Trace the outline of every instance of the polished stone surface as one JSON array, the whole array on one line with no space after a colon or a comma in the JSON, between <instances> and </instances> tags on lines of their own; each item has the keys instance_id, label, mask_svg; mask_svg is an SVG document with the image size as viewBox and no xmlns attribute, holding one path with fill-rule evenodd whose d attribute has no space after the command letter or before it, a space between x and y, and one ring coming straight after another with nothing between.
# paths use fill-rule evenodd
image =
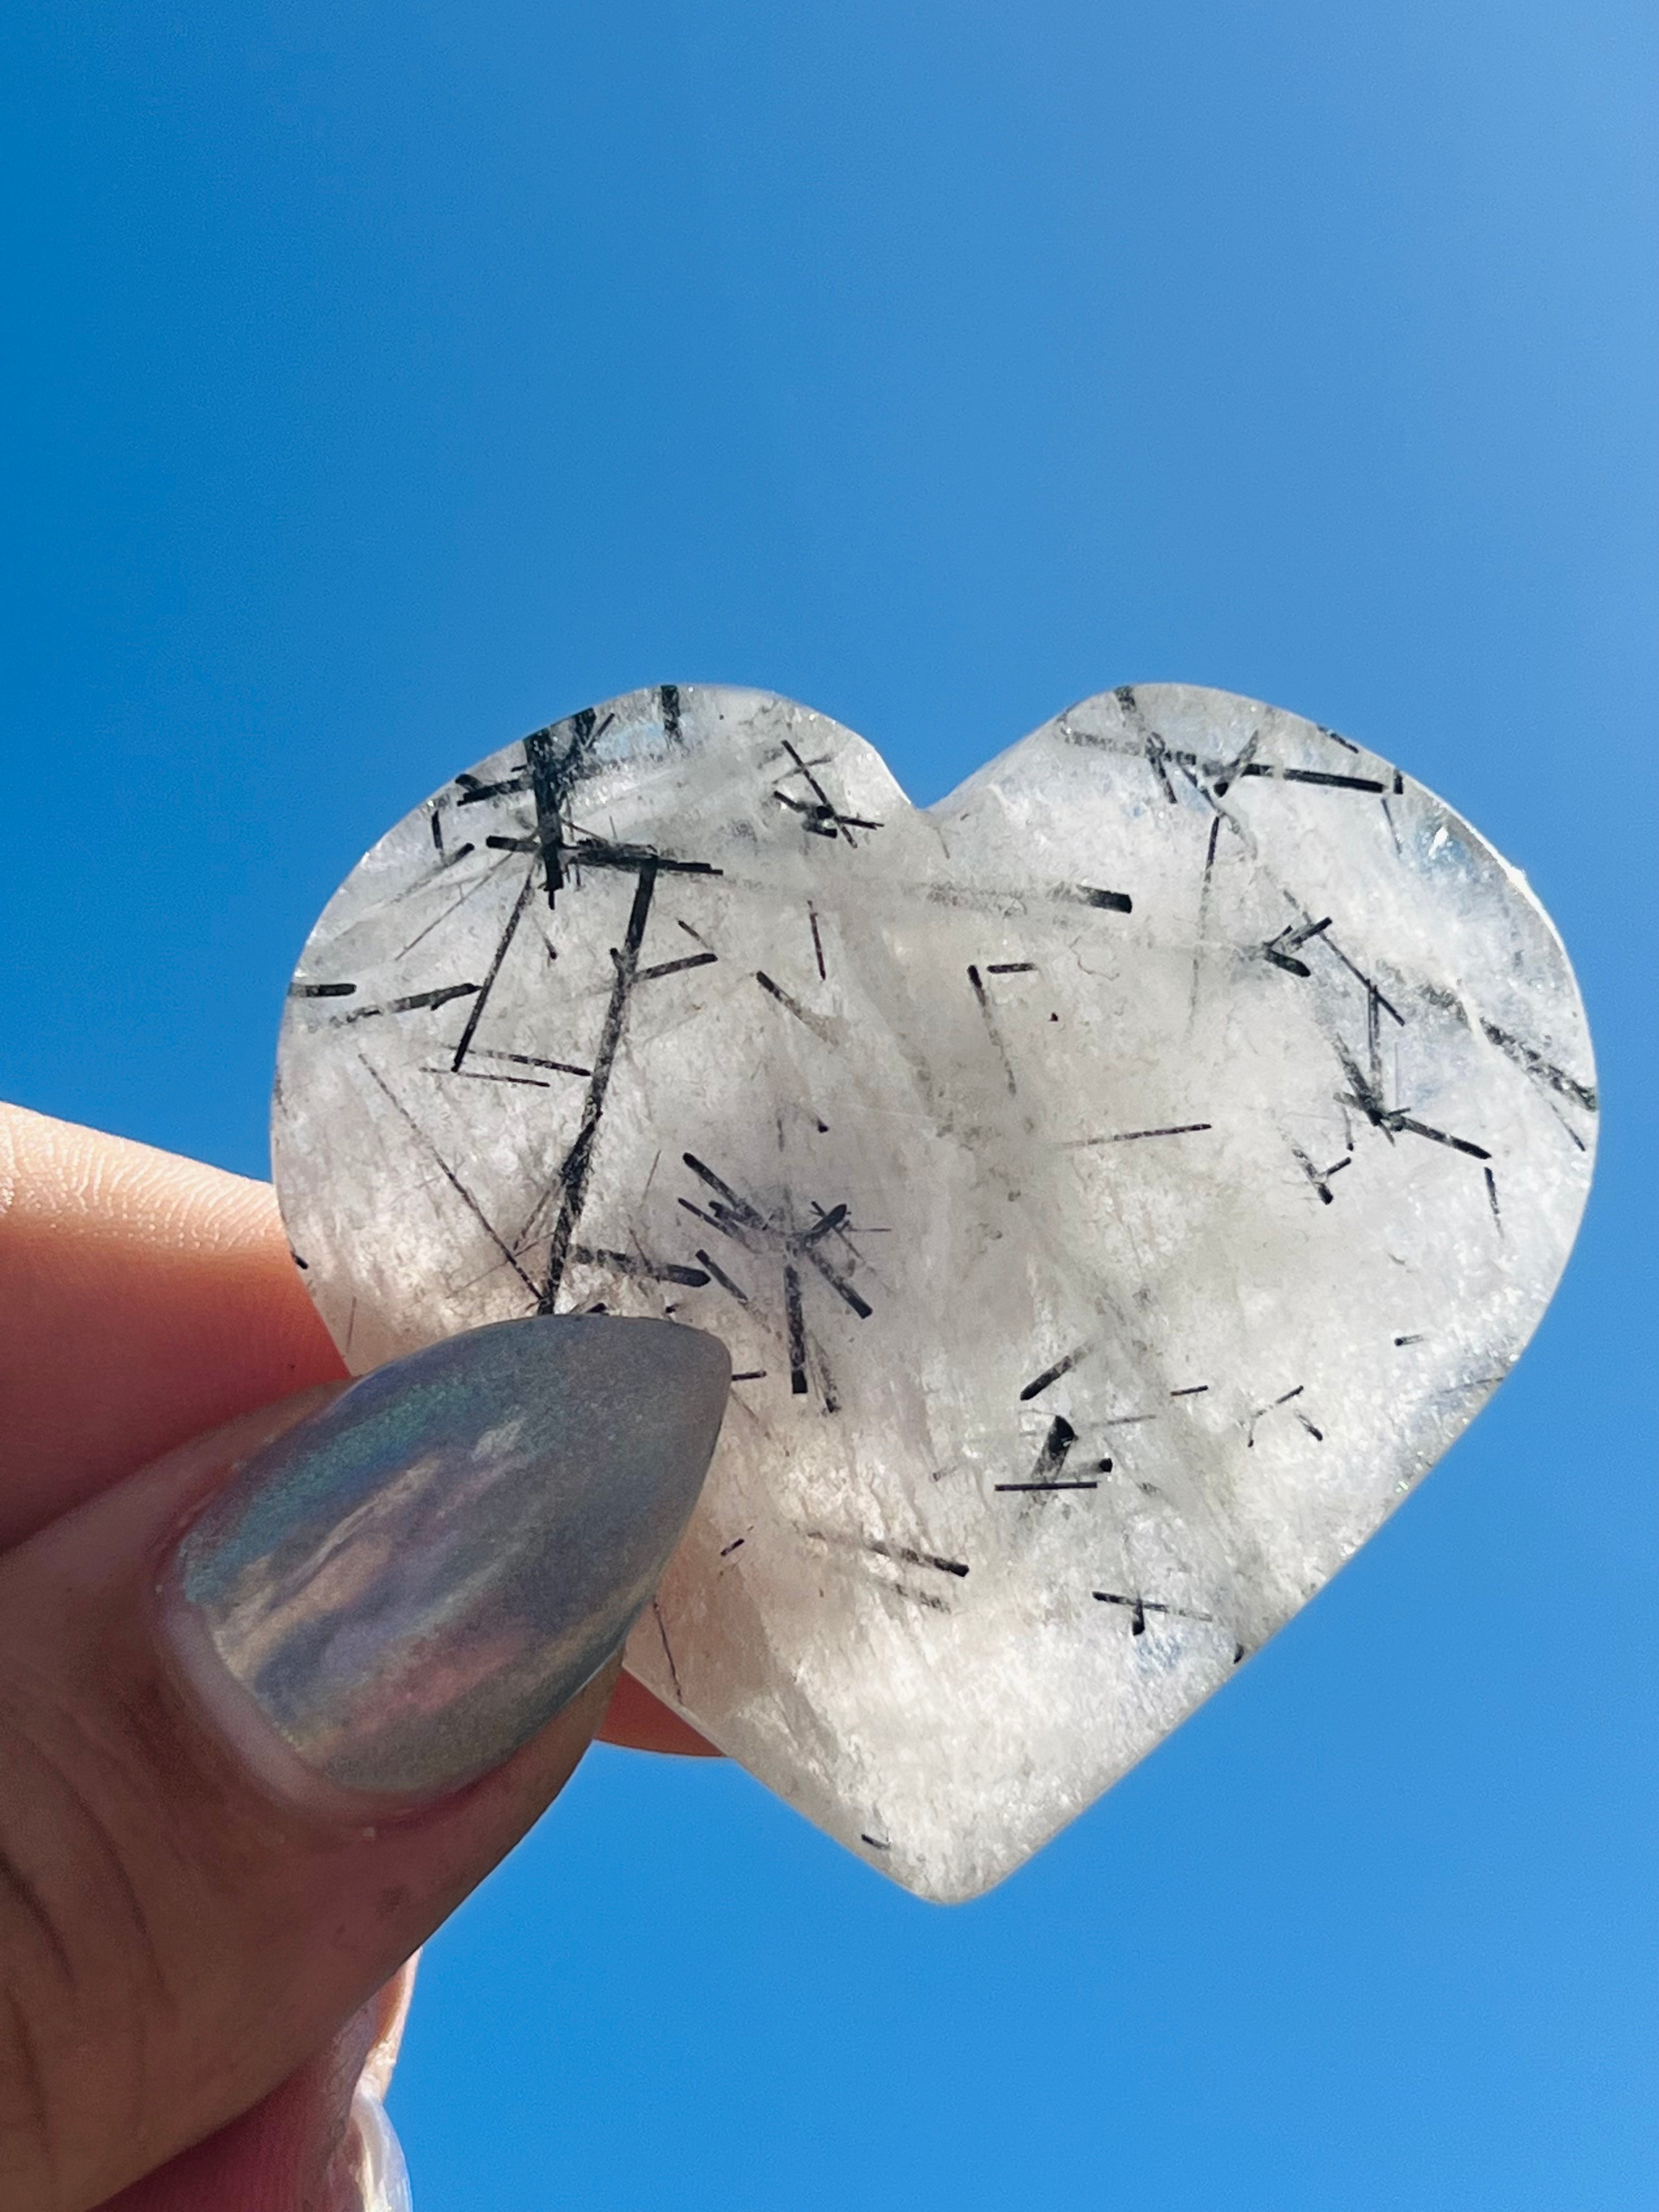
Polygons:
<instances>
[{"instance_id":1,"label":"polished stone surface","mask_svg":"<svg viewBox=\"0 0 1659 2212\"><path fill-rule=\"evenodd\" d=\"M331 902L301 958L283 1033L273 1132L278 1191L306 1281L356 1368L482 1322L542 1310L669 1315L722 1335L735 1367L732 1406L702 1504L629 1649L629 1668L699 1728L872 1864L929 1897L969 1896L1003 1876L1155 1745L1328 1581L1465 1427L1522 1350L1561 1273L1585 1200L1595 1139L1595 1075L1581 1004L1561 945L1522 878L1433 795L1334 732L1233 695L1173 685L1106 692L1057 717L927 812L912 809L870 745L817 714L767 694L671 685L618 699L532 735L456 780L387 834Z\"/></svg>"}]
</instances>

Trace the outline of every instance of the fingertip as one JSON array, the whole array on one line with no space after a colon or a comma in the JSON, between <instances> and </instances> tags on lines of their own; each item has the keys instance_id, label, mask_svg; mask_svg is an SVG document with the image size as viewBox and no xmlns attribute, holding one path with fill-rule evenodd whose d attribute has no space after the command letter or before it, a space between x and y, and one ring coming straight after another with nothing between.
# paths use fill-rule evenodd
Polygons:
<instances>
[{"instance_id":1,"label":"fingertip","mask_svg":"<svg viewBox=\"0 0 1659 2212\"><path fill-rule=\"evenodd\" d=\"M675 1712L626 1670L619 1675L596 1739L615 1747L685 1757L716 1759L724 1755L683 1717Z\"/></svg>"},{"instance_id":2,"label":"fingertip","mask_svg":"<svg viewBox=\"0 0 1659 2212\"><path fill-rule=\"evenodd\" d=\"M300 1767L324 1789L401 1807L443 1797L504 1762L604 1668L649 1600L699 1496L724 1410L729 1358L718 1340L670 1322L593 1316L541 1316L489 1325L418 1351L367 1376L246 1460L190 1528L164 1572L163 1629L173 1659L244 1759L289 1799L306 1801Z\"/></svg>"}]
</instances>

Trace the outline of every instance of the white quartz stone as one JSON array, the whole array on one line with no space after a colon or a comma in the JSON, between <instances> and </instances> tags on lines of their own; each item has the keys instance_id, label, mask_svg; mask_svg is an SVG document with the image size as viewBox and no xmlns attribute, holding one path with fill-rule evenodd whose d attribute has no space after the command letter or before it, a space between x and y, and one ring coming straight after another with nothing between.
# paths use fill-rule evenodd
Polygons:
<instances>
[{"instance_id":1,"label":"white quartz stone","mask_svg":"<svg viewBox=\"0 0 1659 2212\"><path fill-rule=\"evenodd\" d=\"M497 753L392 829L332 899L306 948L283 1024L273 1126L276 1180L293 1243L324 1317L358 1370L466 1326L539 1309L671 1315L726 1339L738 1379L703 1503L627 1654L630 1669L720 1746L872 1865L929 1898L967 1898L1000 1879L1142 1757L1318 1590L1462 1431L1524 1347L1560 1275L1588 1190L1596 1121L1590 1045L1568 961L1525 882L1432 794L1329 730L1243 698L1186 686L1146 686L1094 697L1043 726L927 812L913 809L869 744L808 708L753 691L670 686L617 699Z\"/></svg>"}]
</instances>

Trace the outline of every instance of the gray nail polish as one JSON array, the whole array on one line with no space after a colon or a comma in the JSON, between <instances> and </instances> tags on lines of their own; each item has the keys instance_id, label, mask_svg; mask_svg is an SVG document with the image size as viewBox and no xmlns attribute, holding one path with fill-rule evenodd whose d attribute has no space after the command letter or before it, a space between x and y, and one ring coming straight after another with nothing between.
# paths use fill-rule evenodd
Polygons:
<instances>
[{"instance_id":1,"label":"gray nail polish","mask_svg":"<svg viewBox=\"0 0 1659 2212\"><path fill-rule=\"evenodd\" d=\"M415 1800L453 1789L498 1765L562 1706L615 1650L653 1590L696 1502L719 1432L731 1366L723 1345L704 1333L667 1322L587 1316L533 1318L481 1328L374 1371L246 1464L185 1535L170 1571L173 1642L199 1680L204 1641L308 1773L342 1788Z\"/></svg>"}]
</instances>

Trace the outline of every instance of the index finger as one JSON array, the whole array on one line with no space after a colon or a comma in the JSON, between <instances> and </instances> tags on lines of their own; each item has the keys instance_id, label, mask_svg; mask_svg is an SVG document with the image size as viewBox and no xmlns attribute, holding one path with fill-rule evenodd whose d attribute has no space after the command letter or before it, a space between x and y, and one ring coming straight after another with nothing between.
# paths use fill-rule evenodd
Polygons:
<instances>
[{"instance_id":1,"label":"index finger","mask_svg":"<svg viewBox=\"0 0 1659 2212\"><path fill-rule=\"evenodd\" d=\"M127 1474L198 1434L311 1384L341 1378L346 1370L294 1268L269 1187L139 1145L9 1106L0 1106L0 1307L7 1319L0 1346L0 1550L8 1549Z\"/></svg>"}]
</instances>

